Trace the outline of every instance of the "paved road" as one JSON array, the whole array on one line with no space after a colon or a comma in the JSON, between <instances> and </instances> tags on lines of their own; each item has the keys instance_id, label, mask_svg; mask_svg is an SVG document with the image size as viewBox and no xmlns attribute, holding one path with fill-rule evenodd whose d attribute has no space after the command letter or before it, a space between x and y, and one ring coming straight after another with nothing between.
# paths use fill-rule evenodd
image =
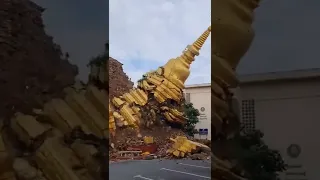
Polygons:
<instances>
[{"instance_id":1,"label":"paved road","mask_svg":"<svg viewBox=\"0 0 320 180\"><path fill-rule=\"evenodd\" d=\"M182 160L143 160L141 161L128 161L110 164L109 169L109 179L112 180L206 180L211 179L211 165L209 161Z\"/></svg>"}]
</instances>

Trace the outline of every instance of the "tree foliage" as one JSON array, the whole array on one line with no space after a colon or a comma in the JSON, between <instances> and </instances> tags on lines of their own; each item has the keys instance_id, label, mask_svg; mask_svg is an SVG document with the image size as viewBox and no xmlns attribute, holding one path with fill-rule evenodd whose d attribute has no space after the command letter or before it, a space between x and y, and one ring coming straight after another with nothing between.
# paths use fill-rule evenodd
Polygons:
<instances>
[{"instance_id":1,"label":"tree foliage","mask_svg":"<svg viewBox=\"0 0 320 180\"><path fill-rule=\"evenodd\" d=\"M237 134L233 139L227 140L234 145L230 146L232 149L232 153L237 161L237 165L234 170L243 170L246 172L246 176L251 180L278 180L278 173L285 171L285 164L280 154L277 150L273 150L268 147L262 139L264 135L261 131L257 130L251 131L253 132L242 134Z\"/></svg>"},{"instance_id":2,"label":"tree foliage","mask_svg":"<svg viewBox=\"0 0 320 180\"><path fill-rule=\"evenodd\" d=\"M198 110L199 109L194 108L193 104L191 103L184 102L183 105L184 112L187 119L187 123L185 124L184 129L188 135L192 136L196 133L195 126L199 121L199 119L198 117L200 114Z\"/></svg>"}]
</instances>

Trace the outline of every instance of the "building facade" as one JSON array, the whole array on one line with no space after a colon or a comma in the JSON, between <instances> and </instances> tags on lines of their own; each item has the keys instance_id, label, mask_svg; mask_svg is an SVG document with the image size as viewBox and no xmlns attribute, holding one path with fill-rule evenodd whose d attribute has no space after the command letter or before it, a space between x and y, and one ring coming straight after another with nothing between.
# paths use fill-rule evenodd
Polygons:
<instances>
[{"instance_id":1,"label":"building facade","mask_svg":"<svg viewBox=\"0 0 320 180\"><path fill-rule=\"evenodd\" d=\"M235 90L236 97L240 100L241 116L242 122L246 130L259 129L265 134L264 140L271 148L279 150L289 167L285 173L281 174L282 180L289 179L303 179L316 180L320 179L320 172L318 164L320 161L320 133L319 129L320 125L320 69L313 69L309 70L305 70L285 72L239 76L241 83L240 88Z\"/></svg>"},{"instance_id":2,"label":"building facade","mask_svg":"<svg viewBox=\"0 0 320 180\"><path fill-rule=\"evenodd\" d=\"M320 161L320 97L320 69L310 69L308 70L299 70L295 71L271 73L248 75L239 76L240 82L239 88L232 90L239 102L239 106L242 123L246 131L257 129L261 130L265 134L264 139L270 148L279 150L288 167L287 171L281 174L281 180L292 180L297 179L320 180L320 172L318 164ZM186 100L192 102L201 114L199 124L195 127L198 129L208 129L208 139L211 139L210 133L211 115L211 91L210 84L202 84L200 85L194 85L186 86L185 93ZM204 135L200 138L207 138Z\"/></svg>"},{"instance_id":3,"label":"building facade","mask_svg":"<svg viewBox=\"0 0 320 180\"><path fill-rule=\"evenodd\" d=\"M197 138L206 139L211 139L211 129L210 131L211 123L211 87L210 83L206 84L202 84L188 85L185 88L184 92L185 98L187 102L191 102L195 108L199 110L200 114L199 119L200 122L196 125L196 129L201 133L194 136Z\"/></svg>"}]
</instances>

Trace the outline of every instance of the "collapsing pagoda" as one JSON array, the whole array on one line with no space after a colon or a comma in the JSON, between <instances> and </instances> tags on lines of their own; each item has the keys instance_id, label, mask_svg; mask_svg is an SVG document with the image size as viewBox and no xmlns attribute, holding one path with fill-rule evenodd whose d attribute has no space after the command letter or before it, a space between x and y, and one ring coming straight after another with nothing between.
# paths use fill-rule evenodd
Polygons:
<instances>
[{"instance_id":1,"label":"collapsing pagoda","mask_svg":"<svg viewBox=\"0 0 320 180\"><path fill-rule=\"evenodd\" d=\"M190 73L190 65L195 60L195 56L198 56L201 48L209 36L211 31L211 27L209 27L193 44L188 46L179 57L170 60L163 66L154 71L145 74L141 80L139 80L137 88L133 88L130 92L126 93L121 96L109 100L109 129L111 134L115 136L116 127L131 126L137 130L138 136L141 136L139 128L142 125L150 126L158 120L164 119L169 122L174 123L184 124L186 119L180 107L182 103L184 84ZM152 112L146 117L144 117L145 111Z\"/></svg>"}]
</instances>

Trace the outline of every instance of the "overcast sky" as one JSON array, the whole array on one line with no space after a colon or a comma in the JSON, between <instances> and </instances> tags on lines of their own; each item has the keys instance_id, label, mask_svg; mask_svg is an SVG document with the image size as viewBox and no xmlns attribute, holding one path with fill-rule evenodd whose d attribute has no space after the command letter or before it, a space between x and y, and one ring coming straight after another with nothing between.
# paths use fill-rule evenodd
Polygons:
<instances>
[{"instance_id":1,"label":"overcast sky","mask_svg":"<svg viewBox=\"0 0 320 180\"><path fill-rule=\"evenodd\" d=\"M110 10L109 16L110 18L109 30L110 46L110 55L124 64L124 69L134 82L141 79L142 75L150 70L154 70L163 65L170 59L179 56L188 44L192 44L208 27L211 23L210 0L191 1L193 0L159 0L155 1L145 0L109 0ZM191 66L191 73L187 82L192 84L197 83L206 83L210 82L210 60L211 40L210 36L200 52L200 54Z\"/></svg>"},{"instance_id":2,"label":"overcast sky","mask_svg":"<svg viewBox=\"0 0 320 180\"><path fill-rule=\"evenodd\" d=\"M87 80L89 71L86 66L91 57L95 56L104 51L104 43L108 40L108 1L104 0L32 0L45 8L47 8L43 15L44 22L46 26L47 35L48 34L54 37L54 41L59 44L64 52L69 52L71 62L79 66L80 73L80 79Z\"/></svg>"},{"instance_id":3,"label":"overcast sky","mask_svg":"<svg viewBox=\"0 0 320 180\"><path fill-rule=\"evenodd\" d=\"M210 0L159 0L155 1L145 0L110 0L110 55L122 62L127 73L133 80L137 80L143 73L162 65L170 58L180 55L181 51L204 31L210 23ZM320 41L320 27L318 22L320 1L316 0L266 0L257 10L254 26L256 33L255 39L249 51L239 65L238 73L245 74L311 68L320 68L318 45ZM91 1L83 0L34 0L48 9L43 13L47 32L54 37L55 41L62 46L63 50L69 52L71 56L71 61L79 66L82 79L86 79L88 71L85 66L91 57L101 52L108 37L108 0L95 0ZM201 54L192 65L192 71L187 84L209 82L210 66L210 43L206 42Z\"/></svg>"},{"instance_id":4,"label":"overcast sky","mask_svg":"<svg viewBox=\"0 0 320 180\"><path fill-rule=\"evenodd\" d=\"M246 74L294 70L299 69L320 68L320 62L319 58L320 54L319 48L320 36L320 24L318 19L320 16L319 6L320 8L320 0L265 0L256 11L256 16L254 26L256 33L255 39L249 51L240 64L237 73Z\"/></svg>"}]
</instances>

